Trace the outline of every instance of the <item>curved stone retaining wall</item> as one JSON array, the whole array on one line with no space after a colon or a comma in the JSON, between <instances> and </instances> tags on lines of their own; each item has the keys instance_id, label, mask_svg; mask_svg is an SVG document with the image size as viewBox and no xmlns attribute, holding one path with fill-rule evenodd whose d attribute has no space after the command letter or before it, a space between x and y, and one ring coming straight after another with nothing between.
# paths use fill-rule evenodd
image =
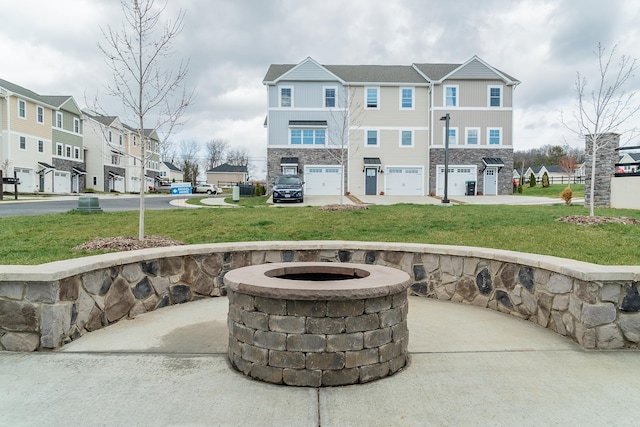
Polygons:
<instances>
[{"instance_id":1,"label":"curved stone retaining wall","mask_svg":"<svg viewBox=\"0 0 640 427\"><path fill-rule=\"evenodd\" d=\"M559 258L484 248L392 243L327 241L304 241L300 242L262 242L195 245L106 254L33 266L0 266L0 350L27 351L54 349L85 334L125 318L170 305L226 294L222 279L227 271L240 267L271 262L311 261L350 262L390 266L408 272L412 278L411 294L476 305L528 320L574 340L586 349L606 349L637 348L640 341L640 266L602 266Z\"/></svg>"}]
</instances>

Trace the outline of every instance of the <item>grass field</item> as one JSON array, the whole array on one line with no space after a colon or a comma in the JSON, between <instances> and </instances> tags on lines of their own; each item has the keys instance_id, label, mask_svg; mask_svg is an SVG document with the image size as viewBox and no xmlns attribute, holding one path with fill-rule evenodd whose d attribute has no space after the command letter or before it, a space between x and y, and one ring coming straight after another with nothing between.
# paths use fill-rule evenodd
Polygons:
<instances>
[{"instance_id":1,"label":"grass field","mask_svg":"<svg viewBox=\"0 0 640 427\"><path fill-rule=\"evenodd\" d=\"M538 196L560 198L560 193L568 186L565 184L552 184L547 187L546 188L539 184L534 187L530 187L526 184L524 185L522 194L514 193L514 195L531 196ZM573 198L583 198L585 190L585 184L572 184L570 187L573 193Z\"/></svg>"},{"instance_id":2,"label":"grass field","mask_svg":"<svg viewBox=\"0 0 640 427\"><path fill-rule=\"evenodd\" d=\"M372 206L369 210L347 211L322 211L314 207L272 208L259 205L229 209L180 209L146 212L146 234L169 237L189 244L244 241L289 240L336 240L402 242L463 245L495 248L551 255L602 264L619 265L640 265L640 253L637 249L640 238L640 226L616 224L587 227L555 221L562 216L585 215L588 211L582 206L519 206L463 205L452 206L416 205ZM137 236L138 212L83 214L71 213L0 218L0 264L33 264L84 256L89 253L72 250L78 245L98 237ZM595 211L600 216L625 216L640 219L640 211L606 209Z\"/></svg>"}]
</instances>

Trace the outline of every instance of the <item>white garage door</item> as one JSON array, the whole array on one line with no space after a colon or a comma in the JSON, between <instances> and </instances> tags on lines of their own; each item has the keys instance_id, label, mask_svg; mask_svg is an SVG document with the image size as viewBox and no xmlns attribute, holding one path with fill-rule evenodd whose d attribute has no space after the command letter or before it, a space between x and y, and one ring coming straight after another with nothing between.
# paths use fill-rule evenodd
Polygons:
<instances>
[{"instance_id":1,"label":"white garage door","mask_svg":"<svg viewBox=\"0 0 640 427\"><path fill-rule=\"evenodd\" d=\"M342 170L341 166L305 166L304 170L305 194L308 195L340 195L341 187Z\"/></svg>"},{"instance_id":2,"label":"white garage door","mask_svg":"<svg viewBox=\"0 0 640 427\"><path fill-rule=\"evenodd\" d=\"M385 194L389 195L412 196L420 196L424 195L423 187L424 188L423 167L387 167L385 170Z\"/></svg>"},{"instance_id":3,"label":"white garage door","mask_svg":"<svg viewBox=\"0 0 640 427\"><path fill-rule=\"evenodd\" d=\"M20 183L18 186L18 192L34 192L36 188L35 185L36 182L34 169L26 168L14 167L14 171L16 172L16 177L19 179ZM10 177L14 177L11 174ZM12 189L8 191L14 191Z\"/></svg>"},{"instance_id":4,"label":"white garage door","mask_svg":"<svg viewBox=\"0 0 640 427\"><path fill-rule=\"evenodd\" d=\"M69 172L55 171L54 174L54 193L71 193L71 180Z\"/></svg>"},{"instance_id":5,"label":"white garage door","mask_svg":"<svg viewBox=\"0 0 640 427\"><path fill-rule=\"evenodd\" d=\"M477 170L477 166L473 165L449 165L448 182L448 196L465 195L467 181L477 181ZM438 165L437 168L436 191L436 195L440 196L444 196L444 165ZM477 182L476 183L476 192L478 189Z\"/></svg>"}]
</instances>

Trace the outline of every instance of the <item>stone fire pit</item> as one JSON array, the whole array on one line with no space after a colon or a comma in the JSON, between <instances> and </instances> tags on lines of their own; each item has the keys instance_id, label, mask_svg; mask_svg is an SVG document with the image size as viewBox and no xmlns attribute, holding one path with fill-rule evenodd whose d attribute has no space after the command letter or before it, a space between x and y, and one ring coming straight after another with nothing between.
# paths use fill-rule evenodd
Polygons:
<instances>
[{"instance_id":1,"label":"stone fire pit","mask_svg":"<svg viewBox=\"0 0 640 427\"><path fill-rule=\"evenodd\" d=\"M270 383L314 387L344 385L368 382L395 374L406 365L408 340L407 316L408 310L407 289L410 285L410 275L400 270L376 265L298 262L256 265L230 271L224 278L228 293L229 360L234 368L252 378Z\"/></svg>"}]
</instances>

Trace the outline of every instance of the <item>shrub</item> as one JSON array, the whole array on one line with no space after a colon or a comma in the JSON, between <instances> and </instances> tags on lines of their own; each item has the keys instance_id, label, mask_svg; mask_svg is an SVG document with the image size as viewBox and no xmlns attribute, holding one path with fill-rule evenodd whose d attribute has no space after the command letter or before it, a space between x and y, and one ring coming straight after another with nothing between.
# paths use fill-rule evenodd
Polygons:
<instances>
[{"instance_id":1,"label":"shrub","mask_svg":"<svg viewBox=\"0 0 640 427\"><path fill-rule=\"evenodd\" d=\"M545 171L542 178L542 187L545 188L549 187L549 177L547 172Z\"/></svg>"},{"instance_id":2,"label":"shrub","mask_svg":"<svg viewBox=\"0 0 640 427\"><path fill-rule=\"evenodd\" d=\"M535 187L536 185L536 178L533 172L530 174L529 183L529 187Z\"/></svg>"},{"instance_id":3,"label":"shrub","mask_svg":"<svg viewBox=\"0 0 640 427\"><path fill-rule=\"evenodd\" d=\"M521 184L519 184L517 190L519 194L522 194L523 192L523 185Z\"/></svg>"},{"instance_id":4,"label":"shrub","mask_svg":"<svg viewBox=\"0 0 640 427\"><path fill-rule=\"evenodd\" d=\"M565 202L568 206L569 205L571 204L572 196L572 191L570 187L566 187L561 193L560 196Z\"/></svg>"}]
</instances>

